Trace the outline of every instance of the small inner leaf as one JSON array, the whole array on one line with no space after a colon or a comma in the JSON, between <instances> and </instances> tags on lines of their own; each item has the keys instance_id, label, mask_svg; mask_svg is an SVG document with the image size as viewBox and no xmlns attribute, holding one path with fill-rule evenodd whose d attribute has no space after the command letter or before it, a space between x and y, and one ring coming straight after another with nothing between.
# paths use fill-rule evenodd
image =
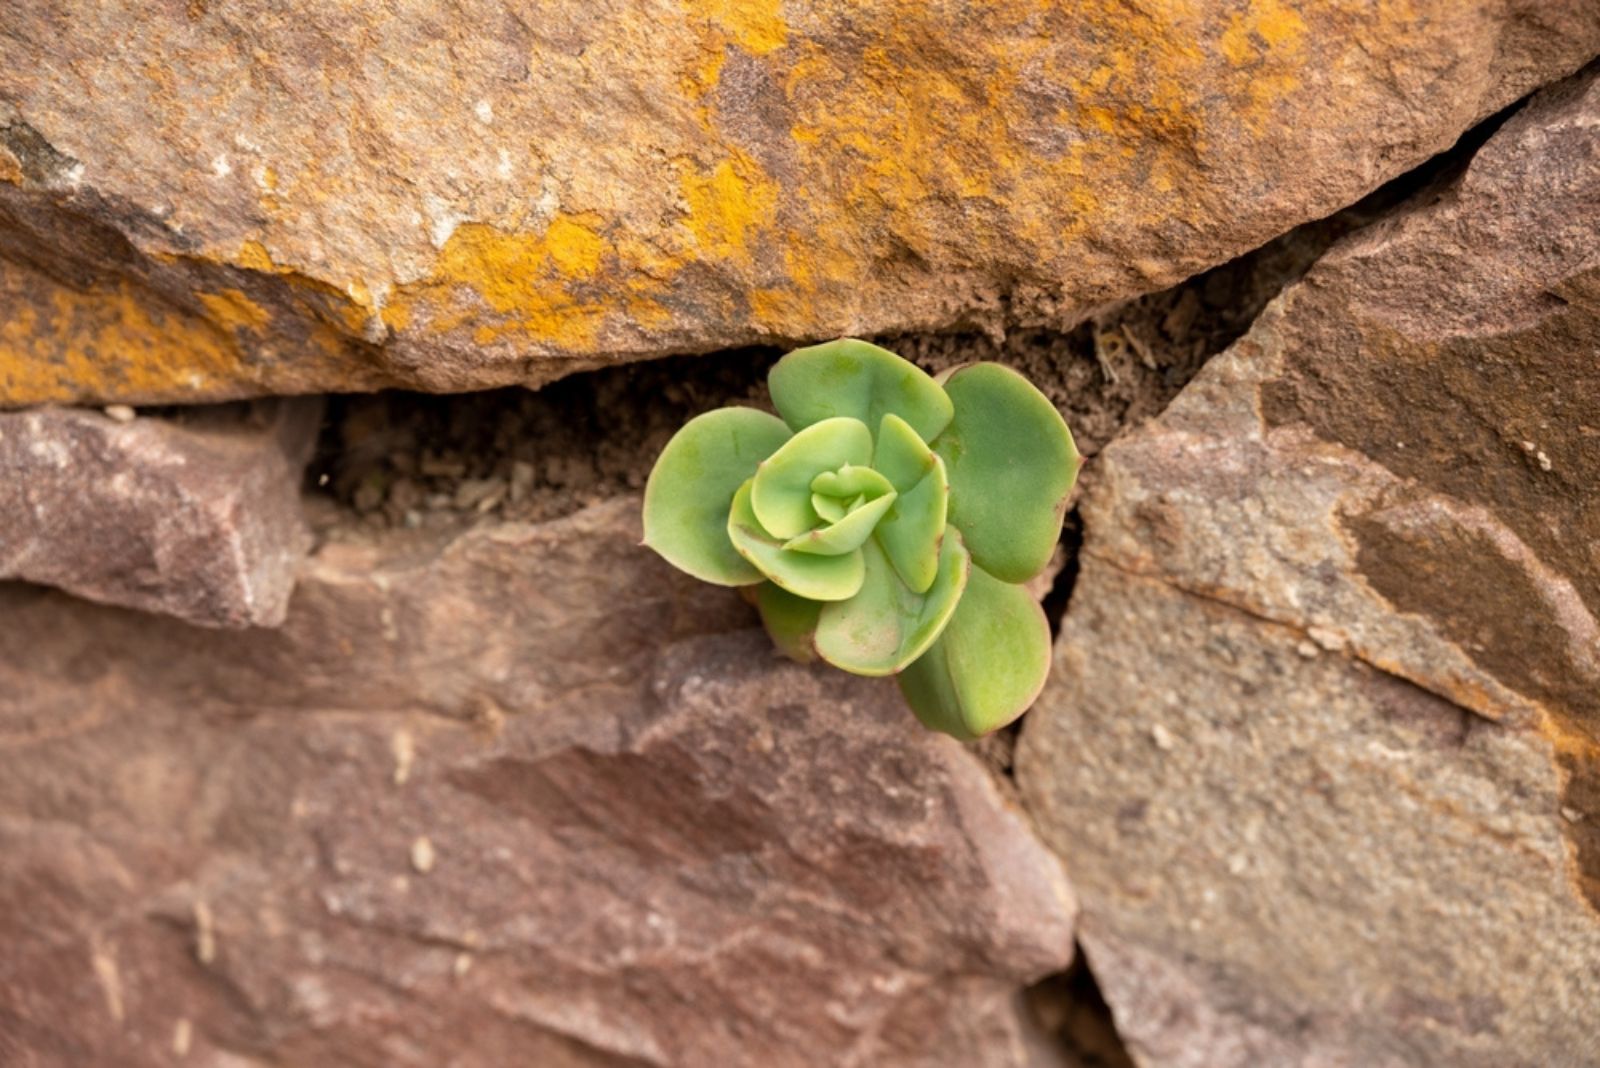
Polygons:
<instances>
[{"instance_id":1,"label":"small inner leaf","mask_svg":"<svg viewBox=\"0 0 1600 1068\"><path fill-rule=\"evenodd\" d=\"M856 418L875 431L887 411L900 414L925 441L932 441L950 421L953 411L950 400L931 377L894 353L858 339L842 339L790 352L773 367L768 380L773 403L784 420L797 431L826 419L842 416Z\"/></svg>"},{"instance_id":2,"label":"small inner leaf","mask_svg":"<svg viewBox=\"0 0 1600 1068\"><path fill-rule=\"evenodd\" d=\"M1047 678L1051 657L1050 631L1042 609L1022 586L1002 582L974 563L967 587L947 627L927 652L898 675L899 685L908 702L924 725L967 741L993 731L1015 720L1035 701Z\"/></svg>"},{"instance_id":3,"label":"small inner leaf","mask_svg":"<svg viewBox=\"0 0 1600 1068\"><path fill-rule=\"evenodd\" d=\"M873 467L888 478L900 496L876 528L877 539L902 579L914 592L926 591L934 581L938 570L939 540L946 527L949 487L944 464L904 421L891 413L884 417L879 431Z\"/></svg>"},{"instance_id":4,"label":"small inner leaf","mask_svg":"<svg viewBox=\"0 0 1600 1068\"><path fill-rule=\"evenodd\" d=\"M854 673L871 676L887 675L905 669L933 644L956 611L967 584L971 561L958 532L951 531L943 542L937 579L924 595L913 592L901 580L875 541L867 541L862 550L866 558L866 576L858 593L849 600L824 605L819 618L815 641L817 652L830 663Z\"/></svg>"},{"instance_id":5,"label":"small inner leaf","mask_svg":"<svg viewBox=\"0 0 1600 1068\"><path fill-rule=\"evenodd\" d=\"M829 522L836 522L844 518L849 509L845 503L833 497L813 492L812 503L814 509L823 520Z\"/></svg>"},{"instance_id":6,"label":"small inner leaf","mask_svg":"<svg viewBox=\"0 0 1600 1068\"><path fill-rule=\"evenodd\" d=\"M857 549L843 555L827 556L785 550L781 541L765 531L750 504L754 478L740 486L733 499L726 531L736 550L766 577L789 592L807 599L821 601L845 600L858 593L864 578L865 568L862 550Z\"/></svg>"},{"instance_id":7,"label":"small inner leaf","mask_svg":"<svg viewBox=\"0 0 1600 1068\"><path fill-rule=\"evenodd\" d=\"M1059 537L1067 499L1081 463L1068 428L1051 402L1020 374L996 363L980 363L954 370L945 380L945 387L955 404L955 418L932 446L947 466L951 492L948 522L962 530L976 564L1005 582L1022 582L1038 573L1047 563Z\"/></svg>"},{"instance_id":8,"label":"small inner leaf","mask_svg":"<svg viewBox=\"0 0 1600 1068\"><path fill-rule=\"evenodd\" d=\"M752 508L766 532L779 539L792 538L812 528L821 519L811 503L812 483L823 472L833 472L848 465L865 465L870 462L872 447L871 436L865 425L852 418L834 418L813 424L793 436L761 464L755 475L752 493Z\"/></svg>"},{"instance_id":9,"label":"small inner leaf","mask_svg":"<svg viewBox=\"0 0 1600 1068\"><path fill-rule=\"evenodd\" d=\"M783 547L787 550L824 555L839 555L859 548L870 536L883 515L895 501L896 495L891 489L887 495L853 508L838 522L820 526L785 543Z\"/></svg>"},{"instance_id":10,"label":"small inner leaf","mask_svg":"<svg viewBox=\"0 0 1600 1068\"><path fill-rule=\"evenodd\" d=\"M846 465L835 471L826 471L816 476L809 487L815 492L839 499L852 501L851 508L856 507L855 501L861 499L873 499L895 491L892 483L879 472L868 466Z\"/></svg>"},{"instance_id":11,"label":"small inner leaf","mask_svg":"<svg viewBox=\"0 0 1600 1068\"><path fill-rule=\"evenodd\" d=\"M704 581L724 585L743 585L758 582L762 575L735 550L726 531L734 491L755 472L758 464L779 449L792 436L783 422L771 414L747 408L731 407L705 413L687 422L666 445L651 471L645 490L643 511L644 543L676 567Z\"/></svg>"}]
</instances>

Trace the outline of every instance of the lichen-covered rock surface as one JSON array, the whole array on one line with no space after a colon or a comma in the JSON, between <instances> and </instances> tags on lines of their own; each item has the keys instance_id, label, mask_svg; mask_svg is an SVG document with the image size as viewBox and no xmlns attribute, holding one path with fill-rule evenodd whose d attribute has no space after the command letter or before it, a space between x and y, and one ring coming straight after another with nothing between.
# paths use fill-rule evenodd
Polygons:
<instances>
[{"instance_id":1,"label":"lichen-covered rock surface","mask_svg":"<svg viewBox=\"0 0 1600 1068\"><path fill-rule=\"evenodd\" d=\"M1018 988L1072 960L1075 905L1060 868L972 754L919 728L891 686L779 662L738 596L679 575L638 545L637 498L620 498L548 524L487 523L455 536L403 531L328 540L308 564L283 628L244 634L201 630L24 586L0 587L0 1064L38 1066L270 1065L962 1065L1051 1068L1062 1065L1020 1011Z\"/></svg>"},{"instance_id":2,"label":"lichen-covered rock surface","mask_svg":"<svg viewBox=\"0 0 1600 1068\"><path fill-rule=\"evenodd\" d=\"M1588 0L1434 0L1382 5L1344 0L1212 0L1182 5L716 0L536 4L330 5L309 0L175 0L135 6L52 0L11 6L0 42L0 403L194 400L404 384L437 391L546 380L595 363L767 341L1021 321L1068 325L1109 302L1167 285L1343 205L1448 145L1475 121L1584 63L1600 45L1600 9Z\"/></svg>"},{"instance_id":3,"label":"lichen-covered rock surface","mask_svg":"<svg viewBox=\"0 0 1600 1068\"><path fill-rule=\"evenodd\" d=\"M1084 903L1083 941L1134 1055L1145 1066L1585 1066L1600 1057L1600 514L1600 72L1595 70L1539 94L1500 128L1459 175L1418 195L1405 211L1345 241L1275 303L1242 341L1209 365L1162 417L1106 451L1085 507L1084 565L1058 646L1055 681L1026 725L1018 763L1023 792L1048 840L1063 854Z\"/></svg>"}]
</instances>

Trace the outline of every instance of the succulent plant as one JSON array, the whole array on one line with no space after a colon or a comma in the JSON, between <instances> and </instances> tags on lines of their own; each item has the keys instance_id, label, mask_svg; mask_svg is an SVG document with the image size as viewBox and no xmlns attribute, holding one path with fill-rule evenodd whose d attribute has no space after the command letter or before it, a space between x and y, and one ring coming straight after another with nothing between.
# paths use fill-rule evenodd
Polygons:
<instances>
[{"instance_id":1,"label":"succulent plant","mask_svg":"<svg viewBox=\"0 0 1600 1068\"><path fill-rule=\"evenodd\" d=\"M996 730L1024 712L1043 686L1050 662L1049 630L1042 609L1022 585L1049 563L1080 463L1070 432L1053 405L1021 375L997 363L972 363L932 377L894 353L859 340L844 339L790 352L770 371L769 388L777 416L747 407L722 408L693 418L668 443L650 474L644 502L645 543L678 568L710 583L751 587L765 626L779 648L798 660L820 659L861 676L896 676L906 700L925 725L965 740Z\"/></svg>"}]
</instances>

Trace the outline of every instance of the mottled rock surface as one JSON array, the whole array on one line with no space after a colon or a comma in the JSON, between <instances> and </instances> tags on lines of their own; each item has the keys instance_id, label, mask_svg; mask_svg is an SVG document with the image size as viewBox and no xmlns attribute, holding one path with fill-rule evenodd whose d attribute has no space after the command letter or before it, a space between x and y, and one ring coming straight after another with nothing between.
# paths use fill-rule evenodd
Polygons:
<instances>
[{"instance_id":1,"label":"mottled rock surface","mask_svg":"<svg viewBox=\"0 0 1600 1068\"><path fill-rule=\"evenodd\" d=\"M1018 1011L1017 988L1071 960L1075 906L1058 867L970 754L919 729L891 686L777 661L737 596L678 575L638 545L636 498L599 505L552 524L487 524L450 538L401 532L330 540L309 563L283 628L250 634L195 630L27 587L0 587L0 930L0 1061L25 1065L707 1065L1057 1065Z\"/></svg>"},{"instance_id":2,"label":"mottled rock surface","mask_svg":"<svg viewBox=\"0 0 1600 1068\"><path fill-rule=\"evenodd\" d=\"M1027 723L1017 764L1024 794L1084 898L1084 945L1140 1063L1151 1066L1340 1065L1582 1066L1600 1057L1600 647L1600 143L1600 75L1593 71L1539 95L1501 128L1454 181L1419 196L1408 210L1347 240L1267 311L1248 336L1204 370L1160 419L1106 451L1085 505L1086 560L1061 637L1055 681Z\"/></svg>"},{"instance_id":3,"label":"mottled rock surface","mask_svg":"<svg viewBox=\"0 0 1600 1068\"><path fill-rule=\"evenodd\" d=\"M1600 10L1589 0L1428 0L1402 5L1332 0L1210 0L1190 5L923 4L892 0L507 4L332 6L308 0L172 0L131 9L81 0L19 5L0 30L0 305L0 402L191 399L407 384L438 391L544 380L600 362L772 340L1022 322L1069 324L1105 303L1162 287L1341 206L1448 145L1475 121L1584 63L1600 46Z\"/></svg>"},{"instance_id":4,"label":"mottled rock surface","mask_svg":"<svg viewBox=\"0 0 1600 1068\"><path fill-rule=\"evenodd\" d=\"M50 408L0 415L0 579L20 579L56 586L92 600L175 616L197 625L225 627L272 626L283 621L298 566L312 543L300 509L301 478L316 438L322 404L307 400L229 406L170 418L135 418L132 413Z\"/></svg>"}]
</instances>

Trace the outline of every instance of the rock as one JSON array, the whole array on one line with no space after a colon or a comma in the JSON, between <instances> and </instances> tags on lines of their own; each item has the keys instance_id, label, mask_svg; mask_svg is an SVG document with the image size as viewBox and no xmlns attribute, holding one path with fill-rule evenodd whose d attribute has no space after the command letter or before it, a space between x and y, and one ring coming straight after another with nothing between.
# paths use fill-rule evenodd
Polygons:
<instances>
[{"instance_id":1,"label":"rock","mask_svg":"<svg viewBox=\"0 0 1600 1068\"><path fill-rule=\"evenodd\" d=\"M0 840L0 935L9 949L0 979L0 1030L27 1065L169 1065L180 1036L197 1063L456 1065L943 1065L1052 1065L1018 1008L1017 989L1071 960L1075 906L1058 866L969 753L918 728L891 686L777 660L738 595L681 576L638 545L638 500L629 497L545 525L487 524L450 537L403 532L332 538L309 562L284 627L265 633L200 632L26 587L0 587Z\"/></svg>"},{"instance_id":2,"label":"rock","mask_svg":"<svg viewBox=\"0 0 1600 1068\"><path fill-rule=\"evenodd\" d=\"M1109 302L1166 286L1342 206L1449 145L1476 121L1586 62L1600 47L1600 10L1587 0L1436 0L1379 9L1328 0L1206 3L1150 13L1107 1L1053 8L1014 2L926 10L890 0L643 6L618 2L548 4L531 20L495 0L467 0L446 19L429 9L331 8L314 0L170 3L139 10L72 0L12 13L0 44L0 302L17 310L0 329L0 403L172 401L402 385L442 391L544 381L601 362L854 333L1072 323Z\"/></svg>"},{"instance_id":3,"label":"rock","mask_svg":"<svg viewBox=\"0 0 1600 1068\"><path fill-rule=\"evenodd\" d=\"M220 627L275 626L283 621L298 566L311 543L300 509L300 481L316 437L322 405L313 401L285 401L192 412L173 418L135 418L83 410L45 409L0 415L0 577L49 584L96 601L172 615L197 625Z\"/></svg>"},{"instance_id":4,"label":"rock","mask_svg":"<svg viewBox=\"0 0 1600 1068\"><path fill-rule=\"evenodd\" d=\"M1591 1065L1600 1062L1600 754L1600 514L1593 506L1600 450L1600 70L1542 93L1503 125L1455 179L1420 195L1404 212L1345 241L1267 311L1246 338L1209 365L1162 417L1106 450L1085 498L1086 554L1058 647L1055 681L1027 723L1017 761L1022 793L1084 900L1083 941L1123 1033L1143 1066Z\"/></svg>"}]
</instances>

